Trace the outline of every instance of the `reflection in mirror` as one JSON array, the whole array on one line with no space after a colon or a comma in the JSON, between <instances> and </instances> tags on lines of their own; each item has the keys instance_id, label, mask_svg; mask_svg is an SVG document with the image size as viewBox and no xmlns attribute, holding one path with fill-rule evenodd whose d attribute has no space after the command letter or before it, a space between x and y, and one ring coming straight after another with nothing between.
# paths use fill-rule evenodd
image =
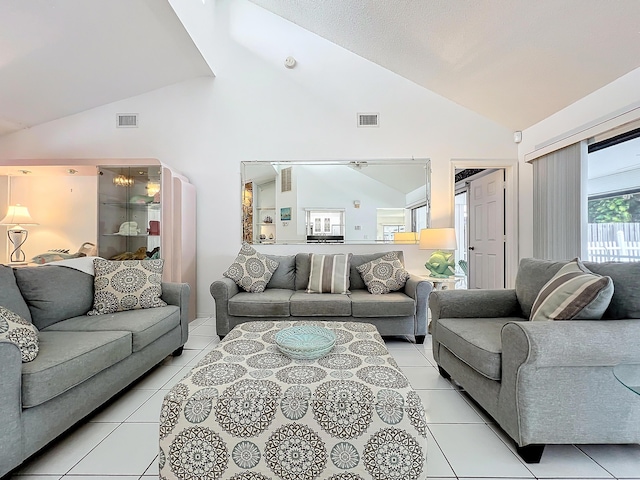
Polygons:
<instances>
[{"instance_id":1,"label":"reflection in mirror","mask_svg":"<svg viewBox=\"0 0 640 480\"><path fill-rule=\"evenodd\" d=\"M276 162L260 161L242 162L242 207L243 241L255 244L349 243L354 244L392 243L398 232L418 232L429 225L430 203L430 163L428 159L392 160L324 161L288 161ZM413 243L404 238L403 243Z\"/></svg>"}]
</instances>

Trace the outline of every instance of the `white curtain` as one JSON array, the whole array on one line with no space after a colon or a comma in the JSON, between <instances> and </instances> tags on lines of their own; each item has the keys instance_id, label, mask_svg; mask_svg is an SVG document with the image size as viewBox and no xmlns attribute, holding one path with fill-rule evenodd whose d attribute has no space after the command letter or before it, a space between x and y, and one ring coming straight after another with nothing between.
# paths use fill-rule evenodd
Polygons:
<instances>
[{"instance_id":1,"label":"white curtain","mask_svg":"<svg viewBox=\"0 0 640 480\"><path fill-rule=\"evenodd\" d=\"M587 141L582 141L533 160L533 191L534 213L533 252L535 258L557 260L565 260L583 256L586 251L587 227L587 193L586 189L587 171Z\"/></svg>"}]
</instances>

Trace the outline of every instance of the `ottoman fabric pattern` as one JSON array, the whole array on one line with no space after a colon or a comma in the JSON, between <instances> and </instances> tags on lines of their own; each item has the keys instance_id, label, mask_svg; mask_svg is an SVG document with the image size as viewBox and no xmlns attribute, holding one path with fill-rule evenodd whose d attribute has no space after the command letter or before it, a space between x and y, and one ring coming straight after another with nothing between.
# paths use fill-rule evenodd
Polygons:
<instances>
[{"instance_id":1,"label":"ottoman fabric pattern","mask_svg":"<svg viewBox=\"0 0 640 480\"><path fill-rule=\"evenodd\" d=\"M160 477L168 480L188 478L225 479L319 479L426 479L427 432L424 406L388 352L375 327L357 322L310 322L333 330L340 340L329 354L315 361L290 359L279 351L274 339L275 332L301 322L276 321L247 323L236 326L224 340L167 393L163 403L160 430Z\"/></svg>"}]
</instances>

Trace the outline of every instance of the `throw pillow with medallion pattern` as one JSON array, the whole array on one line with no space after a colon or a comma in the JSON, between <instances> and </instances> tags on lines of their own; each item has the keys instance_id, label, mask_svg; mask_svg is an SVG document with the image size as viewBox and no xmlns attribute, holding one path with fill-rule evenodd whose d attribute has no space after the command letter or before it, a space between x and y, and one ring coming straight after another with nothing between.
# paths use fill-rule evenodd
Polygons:
<instances>
[{"instance_id":1,"label":"throw pillow with medallion pattern","mask_svg":"<svg viewBox=\"0 0 640 480\"><path fill-rule=\"evenodd\" d=\"M243 243L238 255L230 267L222 275L233 280L239 287L248 292L263 292L276 269L279 263L269 258L258 252L247 243Z\"/></svg>"},{"instance_id":2,"label":"throw pillow with medallion pattern","mask_svg":"<svg viewBox=\"0 0 640 480\"><path fill-rule=\"evenodd\" d=\"M359 266L357 268L369 292L373 294L385 294L403 288L410 275L405 269L396 252L389 252L383 256Z\"/></svg>"},{"instance_id":3,"label":"throw pillow with medallion pattern","mask_svg":"<svg viewBox=\"0 0 640 480\"><path fill-rule=\"evenodd\" d=\"M39 351L38 329L31 323L12 311L0 306L0 339L6 340L17 345L21 353L22 363L32 362L36 357Z\"/></svg>"},{"instance_id":4,"label":"throw pillow with medallion pattern","mask_svg":"<svg viewBox=\"0 0 640 480\"><path fill-rule=\"evenodd\" d=\"M161 299L162 291L163 259L145 260L134 260L116 261L101 259L94 259L94 297L93 310L89 311L87 315L98 315L130 310L160 307L168 305Z\"/></svg>"}]
</instances>

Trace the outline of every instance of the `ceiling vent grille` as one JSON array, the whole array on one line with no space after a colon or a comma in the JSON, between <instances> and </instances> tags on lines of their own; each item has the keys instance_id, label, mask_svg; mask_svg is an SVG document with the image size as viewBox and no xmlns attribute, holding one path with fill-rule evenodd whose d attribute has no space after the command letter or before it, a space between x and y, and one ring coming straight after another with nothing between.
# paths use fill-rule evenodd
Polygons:
<instances>
[{"instance_id":1,"label":"ceiling vent grille","mask_svg":"<svg viewBox=\"0 0 640 480\"><path fill-rule=\"evenodd\" d=\"M117 114L117 128L138 128L138 114L128 113L126 114Z\"/></svg>"},{"instance_id":2,"label":"ceiling vent grille","mask_svg":"<svg viewBox=\"0 0 640 480\"><path fill-rule=\"evenodd\" d=\"M379 127L379 113L358 113L357 118L358 116L358 127Z\"/></svg>"},{"instance_id":3,"label":"ceiling vent grille","mask_svg":"<svg viewBox=\"0 0 640 480\"><path fill-rule=\"evenodd\" d=\"M288 167L281 170L281 192L290 192L292 188L291 181L291 179L292 167Z\"/></svg>"}]
</instances>

